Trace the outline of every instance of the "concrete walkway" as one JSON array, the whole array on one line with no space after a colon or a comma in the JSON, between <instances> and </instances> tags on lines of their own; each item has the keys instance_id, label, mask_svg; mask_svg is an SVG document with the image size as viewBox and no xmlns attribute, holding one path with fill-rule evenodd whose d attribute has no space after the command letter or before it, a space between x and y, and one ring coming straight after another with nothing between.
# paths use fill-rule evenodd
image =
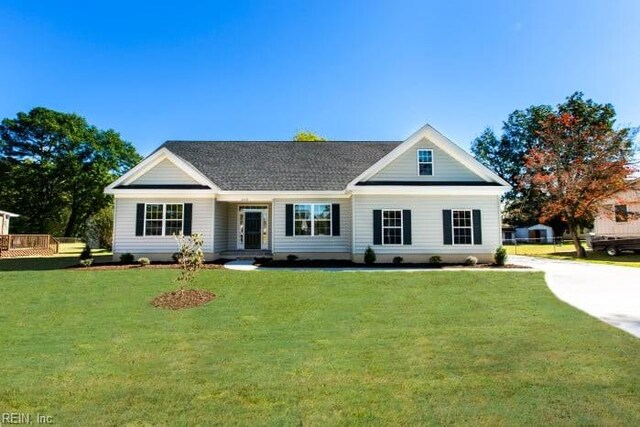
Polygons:
<instances>
[{"instance_id":1,"label":"concrete walkway","mask_svg":"<svg viewBox=\"0 0 640 427\"><path fill-rule=\"evenodd\" d=\"M233 270L244 271L249 271L256 270L259 268L253 264L254 262L253 258L248 260L239 260L229 261L222 266L227 269Z\"/></svg>"},{"instance_id":2,"label":"concrete walkway","mask_svg":"<svg viewBox=\"0 0 640 427\"><path fill-rule=\"evenodd\" d=\"M526 265L545 272L547 284L553 293L561 300L607 323L640 337L640 268L626 267L610 265L538 258L514 255L509 257L509 262L520 265Z\"/></svg>"}]
</instances>

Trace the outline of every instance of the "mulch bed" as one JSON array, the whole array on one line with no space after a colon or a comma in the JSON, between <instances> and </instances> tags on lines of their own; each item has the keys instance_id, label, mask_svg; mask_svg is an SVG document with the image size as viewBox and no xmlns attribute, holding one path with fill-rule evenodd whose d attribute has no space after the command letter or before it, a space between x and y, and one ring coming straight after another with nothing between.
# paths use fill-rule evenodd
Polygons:
<instances>
[{"instance_id":1,"label":"mulch bed","mask_svg":"<svg viewBox=\"0 0 640 427\"><path fill-rule=\"evenodd\" d=\"M372 265L359 264L349 260L299 260L292 262L284 260L256 259L256 265L263 267L276 268L346 268L360 269L358 268L375 269L438 269L455 268L484 269L488 268L497 269L505 269L522 268L527 269L531 267L509 264L502 266L494 264L478 264L475 266L470 266L462 264L444 264L416 263L402 263L398 264L390 263L376 263Z\"/></svg>"},{"instance_id":2,"label":"mulch bed","mask_svg":"<svg viewBox=\"0 0 640 427\"><path fill-rule=\"evenodd\" d=\"M152 300L150 304L157 308L176 310L196 307L207 303L215 298L215 294L205 290L197 289L183 289L164 293L159 295Z\"/></svg>"},{"instance_id":3,"label":"mulch bed","mask_svg":"<svg viewBox=\"0 0 640 427\"><path fill-rule=\"evenodd\" d=\"M96 263L88 267L83 266L78 264L67 267L69 269L94 270L111 270L134 269L138 269L142 268L147 269L156 269L179 268L179 264L169 261L164 262L153 262L149 265L142 267L139 263L125 264L118 262L102 262ZM217 260L204 263L202 267L204 269L215 269L222 268L224 263L229 260Z\"/></svg>"}]
</instances>

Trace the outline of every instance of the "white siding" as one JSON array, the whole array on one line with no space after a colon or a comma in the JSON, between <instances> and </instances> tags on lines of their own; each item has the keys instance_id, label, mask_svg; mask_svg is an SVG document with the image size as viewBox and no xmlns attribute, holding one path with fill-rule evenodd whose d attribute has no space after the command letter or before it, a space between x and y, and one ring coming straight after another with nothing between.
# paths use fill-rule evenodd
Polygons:
<instances>
[{"instance_id":1,"label":"white siding","mask_svg":"<svg viewBox=\"0 0 640 427\"><path fill-rule=\"evenodd\" d=\"M219 253L219 252L229 250L228 225L228 204L223 202L216 201L215 204L214 238L214 252Z\"/></svg>"},{"instance_id":2,"label":"white siding","mask_svg":"<svg viewBox=\"0 0 640 427\"><path fill-rule=\"evenodd\" d=\"M191 177L169 160L165 159L156 165L151 169L131 183L133 184L200 184Z\"/></svg>"},{"instance_id":3,"label":"white siding","mask_svg":"<svg viewBox=\"0 0 640 427\"><path fill-rule=\"evenodd\" d=\"M200 198L196 199L170 198L146 198L142 199L116 198L115 203L115 215L113 252L119 254L130 252L135 255L142 254L171 254L177 251L177 246L174 236L136 236L136 203L193 203L192 231L203 233L205 252L212 252L213 244L213 200Z\"/></svg>"},{"instance_id":4,"label":"white siding","mask_svg":"<svg viewBox=\"0 0 640 427\"><path fill-rule=\"evenodd\" d=\"M274 200L274 210L273 253L280 253L292 254L301 253L350 253L351 249L351 237L352 233L351 228L352 220L350 199L301 199L297 200L288 199L284 200ZM340 204L340 236L286 236L286 204L297 204L298 203L323 203Z\"/></svg>"},{"instance_id":5,"label":"white siding","mask_svg":"<svg viewBox=\"0 0 640 427\"><path fill-rule=\"evenodd\" d=\"M637 188L617 194L616 197L606 201L603 205L602 212L594 221L594 233L597 235L609 235L622 237L627 236L636 236L640 235L640 218L636 218L640 213L640 187ZM627 222L615 222L614 217L614 204L626 204L629 217Z\"/></svg>"},{"instance_id":6,"label":"white siding","mask_svg":"<svg viewBox=\"0 0 640 427\"><path fill-rule=\"evenodd\" d=\"M354 195L354 223L355 231L354 254L358 256L363 254L367 246L371 246L377 254L432 254L432 255L493 253L497 247L501 245L501 226L498 196L386 196ZM374 209L408 209L412 211L412 245L395 245L391 246L373 245L373 213ZM443 238L443 226L442 211L450 209L481 209L482 233L483 244L479 245L444 245Z\"/></svg>"},{"instance_id":7,"label":"white siding","mask_svg":"<svg viewBox=\"0 0 640 427\"><path fill-rule=\"evenodd\" d=\"M427 140L423 139L413 147L393 161L379 172L369 179L373 181L379 180L394 181L483 181L483 180L459 162L438 147ZM434 176L422 176L418 174L417 157L417 149L433 149L434 172Z\"/></svg>"}]
</instances>

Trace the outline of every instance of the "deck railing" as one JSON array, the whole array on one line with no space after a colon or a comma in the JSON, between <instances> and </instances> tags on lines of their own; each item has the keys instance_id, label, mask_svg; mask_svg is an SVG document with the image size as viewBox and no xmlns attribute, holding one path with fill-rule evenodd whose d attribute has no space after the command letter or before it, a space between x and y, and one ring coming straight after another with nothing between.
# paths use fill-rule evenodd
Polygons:
<instances>
[{"instance_id":1,"label":"deck railing","mask_svg":"<svg viewBox=\"0 0 640 427\"><path fill-rule=\"evenodd\" d=\"M56 239L49 235L31 234L11 234L7 235L0 235L0 252L19 250L50 250L52 253L57 254L59 250L59 243Z\"/></svg>"}]
</instances>

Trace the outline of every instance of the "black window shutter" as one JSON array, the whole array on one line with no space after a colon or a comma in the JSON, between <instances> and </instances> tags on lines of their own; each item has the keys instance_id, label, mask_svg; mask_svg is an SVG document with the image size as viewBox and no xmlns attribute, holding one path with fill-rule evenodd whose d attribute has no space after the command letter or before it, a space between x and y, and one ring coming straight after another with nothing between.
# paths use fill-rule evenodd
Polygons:
<instances>
[{"instance_id":1,"label":"black window shutter","mask_svg":"<svg viewBox=\"0 0 640 427\"><path fill-rule=\"evenodd\" d=\"M412 245L411 211L412 210L403 210L403 215L402 219L403 225L403 245Z\"/></svg>"},{"instance_id":2,"label":"black window shutter","mask_svg":"<svg viewBox=\"0 0 640 427\"><path fill-rule=\"evenodd\" d=\"M451 210L442 210L443 220L443 241L444 245L452 245L452 214Z\"/></svg>"},{"instance_id":3,"label":"black window shutter","mask_svg":"<svg viewBox=\"0 0 640 427\"><path fill-rule=\"evenodd\" d=\"M482 233L481 210L473 210L472 215L473 213L473 229L474 245L482 245Z\"/></svg>"},{"instance_id":4,"label":"black window shutter","mask_svg":"<svg viewBox=\"0 0 640 427\"><path fill-rule=\"evenodd\" d=\"M332 224L332 235L335 236L340 236L340 204L332 204L331 212Z\"/></svg>"},{"instance_id":5,"label":"black window shutter","mask_svg":"<svg viewBox=\"0 0 640 427\"><path fill-rule=\"evenodd\" d=\"M285 209L285 218L286 222L285 227L285 235L288 236L293 236L294 232L294 222L293 213L294 209L293 208L293 204L286 204Z\"/></svg>"},{"instance_id":6,"label":"black window shutter","mask_svg":"<svg viewBox=\"0 0 640 427\"><path fill-rule=\"evenodd\" d=\"M382 210L373 210L373 245L382 245Z\"/></svg>"},{"instance_id":7,"label":"black window shutter","mask_svg":"<svg viewBox=\"0 0 640 427\"><path fill-rule=\"evenodd\" d=\"M192 203L185 203L184 206L184 215L183 234L186 236L190 236L192 233L192 213L193 209L192 207Z\"/></svg>"},{"instance_id":8,"label":"black window shutter","mask_svg":"<svg viewBox=\"0 0 640 427\"><path fill-rule=\"evenodd\" d=\"M138 203L136 209L136 224L135 235L138 236L143 236L144 232L145 210L145 204L143 203Z\"/></svg>"}]
</instances>

